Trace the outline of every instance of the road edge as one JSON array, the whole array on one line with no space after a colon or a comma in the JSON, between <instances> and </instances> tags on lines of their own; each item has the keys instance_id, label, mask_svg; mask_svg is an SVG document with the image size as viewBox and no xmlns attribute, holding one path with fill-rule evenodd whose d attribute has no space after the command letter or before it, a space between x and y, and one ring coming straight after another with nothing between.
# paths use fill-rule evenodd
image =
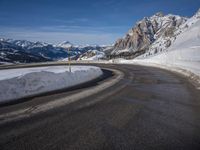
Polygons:
<instances>
[{"instance_id":1,"label":"road edge","mask_svg":"<svg viewBox=\"0 0 200 150\"><path fill-rule=\"evenodd\" d=\"M50 101L48 102L37 106L25 108L18 110L10 112L3 114L0 115L0 125L13 121L16 121L25 118L30 117L39 113L45 112L49 110L53 109L69 104L80 100L87 97L91 96L100 92L114 85L120 81L124 76L124 73L118 70L114 69L107 68L103 68L101 69L106 69L111 71L114 73L114 77L108 81L96 86L97 87L91 87L88 89L81 92L58 99L55 101Z\"/></svg>"},{"instance_id":2,"label":"road edge","mask_svg":"<svg viewBox=\"0 0 200 150\"><path fill-rule=\"evenodd\" d=\"M192 72L182 68L178 67L174 67L160 64L152 63L142 63L137 62L133 63L124 63L123 64L136 65L151 67L154 67L162 69L176 73L189 79L187 80L194 86L195 86L196 89L200 90L200 76ZM123 63L117 63L117 64L121 64Z\"/></svg>"}]
</instances>

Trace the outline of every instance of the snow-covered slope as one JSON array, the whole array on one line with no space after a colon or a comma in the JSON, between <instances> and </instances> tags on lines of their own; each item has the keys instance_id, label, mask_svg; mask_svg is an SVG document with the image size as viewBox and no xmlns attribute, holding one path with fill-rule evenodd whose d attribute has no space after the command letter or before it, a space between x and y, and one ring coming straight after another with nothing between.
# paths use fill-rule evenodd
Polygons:
<instances>
[{"instance_id":1,"label":"snow-covered slope","mask_svg":"<svg viewBox=\"0 0 200 150\"><path fill-rule=\"evenodd\" d=\"M180 35L192 27L192 25L196 23L200 18L200 11L198 11L194 16L188 19L187 20L187 21L182 24L172 32L172 36L162 36L152 44L149 48L150 49L147 49L145 54L142 56L145 57L151 55L153 55L157 53L162 53L162 52L170 49L171 48L170 46L175 42L179 35ZM187 35L185 38L185 41L187 41ZM183 44L185 43L181 43ZM183 46L185 45L181 45Z\"/></svg>"},{"instance_id":2,"label":"snow-covered slope","mask_svg":"<svg viewBox=\"0 0 200 150\"><path fill-rule=\"evenodd\" d=\"M79 56L78 60L96 60L103 59L105 57L105 53L102 51L94 50L90 50L88 51L83 54Z\"/></svg>"},{"instance_id":3,"label":"snow-covered slope","mask_svg":"<svg viewBox=\"0 0 200 150\"><path fill-rule=\"evenodd\" d=\"M73 47L73 44L68 41L63 41L65 42L60 43L57 45L55 46L57 47L61 47L67 49Z\"/></svg>"},{"instance_id":4,"label":"snow-covered slope","mask_svg":"<svg viewBox=\"0 0 200 150\"><path fill-rule=\"evenodd\" d=\"M13 44L3 39L1 39L0 42L0 61L4 63L8 62L11 63L24 63L37 62L41 62L50 61L50 59L48 59L39 55L37 55L33 53L26 52L22 47L15 44Z\"/></svg>"},{"instance_id":5,"label":"snow-covered slope","mask_svg":"<svg viewBox=\"0 0 200 150\"><path fill-rule=\"evenodd\" d=\"M52 67L46 67L30 68L18 69L0 70L0 103L10 101L29 96L31 96L42 93L61 89L66 88L80 84L97 78L102 75L102 72L100 68L91 66L72 66L72 71L70 74L69 69L67 66L54 66Z\"/></svg>"},{"instance_id":6,"label":"snow-covered slope","mask_svg":"<svg viewBox=\"0 0 200 150\"><path fill-rule=\"evenodd\" d=\"M113 55L134 55L137 53L142 53L146 51L149 51L149 49L155 49L156 52L158 47L158 49L166 48L170 46L172 41L175 37L174 33L187 19L187 18L176 15L168 14L170 15L163 15L162 13L158 13L150 17L146 17L140 21L136 23L136 25L130 30L129 31L124 38L118 40L115 44L111 53Z\"/></svg>"},{"instance_id":7,"label":"snow-covered slope","mask_svg":"<svg viewBox=\"0 0 200 150\"><path fill-rule=\"evenodd\" d=\"M162 43L166 41L166 38L160 38L154 43L152 45L149 49L145 54L138 57L139 58L153 56L163 52L180 49L190 49L192 46L193 48L195 47L197 48L200 42L199 40L200 28L199 24L200 18L200 9L194 16L190 18L177 29L175 31L173 34L175 36L171 37L170 36L171 44L169 47L165 47L165 44ZM156 48L156 52L155 50Z\"/></svg>"}]
</instances>

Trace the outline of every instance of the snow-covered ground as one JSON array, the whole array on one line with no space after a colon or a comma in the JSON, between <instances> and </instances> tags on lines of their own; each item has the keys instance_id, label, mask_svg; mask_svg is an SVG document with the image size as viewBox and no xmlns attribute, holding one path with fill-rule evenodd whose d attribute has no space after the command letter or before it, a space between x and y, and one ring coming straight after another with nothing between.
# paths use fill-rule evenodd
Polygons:
<instances>
[{"instance_id":1,"label":"snow-covered ground","mask_svg":"<svg viewBox=\"0 0 200 150\"><path fill-rule=\"evenodd\" d=\"M100 68L92 66L72 66L72 71L70 74L68 66L52 66L50 67L40 67L32 68L14 69L0 70L0 103L7 102L5 101L10 101L21 98L38 94L51 91L57 90L74 86L95 79L99 77L103 74Z\"/></svg>"},{"instance_id":2,"label":"snow-covered ground","mask_svg":"<svg viewBox=\"0 0 200 150\"><path fill-rule=\"evenodd\" d=\"M86 60L91 61L89 60L94 61L101 59L105 57L105 53L101 51L95 50L90 50L88 51L82 55L80 57L78 60Z\"/></svg>"}]
</instances>

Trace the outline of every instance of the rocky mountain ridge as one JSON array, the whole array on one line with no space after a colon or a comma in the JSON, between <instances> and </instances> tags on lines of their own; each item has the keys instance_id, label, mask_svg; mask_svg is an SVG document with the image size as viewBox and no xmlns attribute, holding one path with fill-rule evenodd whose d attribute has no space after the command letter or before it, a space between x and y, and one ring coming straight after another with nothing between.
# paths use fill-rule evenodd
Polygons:
<instances>
[{"instance_id":1,"label":"rocky mountain ridge","mask_svg":"<svg viewBox=\"0 0 200 150\"><path fill-rule=\"evenodd\" d=\"M159 12L152 16L143 18L141 21L137 22L135 26L129 30L129 31L124 38L120 39L115 43L113 48L111 52L111 55L132 55L137 56L137 53L141 54L144 53L150 49L154 49L156 51L161 50L170 46L173 41L173 38L175 38L175 32L189 19L187 18L176 15L168 14L170 15L163 15L163 13Z\"/></svg>"}]
</instances>

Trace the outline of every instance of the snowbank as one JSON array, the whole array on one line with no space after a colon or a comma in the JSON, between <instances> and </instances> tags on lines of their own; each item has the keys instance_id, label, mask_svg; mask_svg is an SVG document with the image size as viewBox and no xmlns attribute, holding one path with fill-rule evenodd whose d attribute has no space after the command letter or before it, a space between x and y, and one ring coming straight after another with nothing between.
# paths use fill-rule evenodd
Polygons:
<instances>
[{"instance_id":1,"label":"snowbank","mask_svg":"<svg viewBox=\"0 0 200 150\"><path fill-rule=\"evenodd\" d=\"M53 66L51 67L44 67L30 68L16 69L0 70L0 103L13 100L46 92L57 90L74 86L92 80L101 76L102 72L100 68L91 66L72 66L72 71L70 74L69 69L67 66Z\"/></svg>"}]
</instances>

